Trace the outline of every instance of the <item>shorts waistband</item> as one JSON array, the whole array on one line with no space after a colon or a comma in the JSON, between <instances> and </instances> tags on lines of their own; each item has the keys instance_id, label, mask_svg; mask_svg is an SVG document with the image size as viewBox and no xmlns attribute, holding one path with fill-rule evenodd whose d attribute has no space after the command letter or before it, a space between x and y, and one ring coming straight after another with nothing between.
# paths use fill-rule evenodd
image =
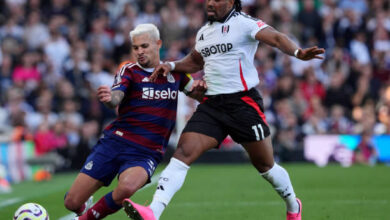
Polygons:
<instances>
[{"instance_id":1,"label":"shorts waistband","mask_svg":"<svg viewBox=\"0 0 390 220\"><path fill-rule=\"evenodd\" d=\"M255 88L251 88L251 89L247 91L243 91L235 93L227 94L210 95L208 95L204 96L208 99L221 98L225 99L226 98L238 98L243 97L247 95L254 94L258 93L256 89Z\"/></svg>"}]
</instances>

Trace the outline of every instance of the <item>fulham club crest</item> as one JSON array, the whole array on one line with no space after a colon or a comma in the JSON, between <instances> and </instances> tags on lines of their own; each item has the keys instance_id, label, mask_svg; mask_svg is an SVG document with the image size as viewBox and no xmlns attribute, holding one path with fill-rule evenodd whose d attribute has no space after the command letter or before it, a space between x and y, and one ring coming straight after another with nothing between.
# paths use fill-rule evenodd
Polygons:
<instances>
[{"instance_id":1,"label":"fulham club crest","mask_svg":"<svg viewBox=\"0 0 390 220\"><path fill-rule=\"evenodd\" d=\"M225 35L229 32L230 26L228 25L222 25L222 34Z\"/></svg>"}]
</instances>

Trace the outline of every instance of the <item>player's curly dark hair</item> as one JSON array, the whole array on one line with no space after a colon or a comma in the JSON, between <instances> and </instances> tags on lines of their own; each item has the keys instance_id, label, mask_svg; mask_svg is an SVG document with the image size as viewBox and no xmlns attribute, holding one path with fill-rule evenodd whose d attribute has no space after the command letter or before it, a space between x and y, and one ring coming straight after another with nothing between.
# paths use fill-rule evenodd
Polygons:
<instances>
[{"instance_id":1,"label":"player's curly dark hair","mask_svg":"<svg viewBox=\"0 0 390 220\"><path fill-rule=\"evenodd\" d=\"M241 0L234 0L234 7L237 12L240 12L242 9Z\"/></svg>"}]
</instances>

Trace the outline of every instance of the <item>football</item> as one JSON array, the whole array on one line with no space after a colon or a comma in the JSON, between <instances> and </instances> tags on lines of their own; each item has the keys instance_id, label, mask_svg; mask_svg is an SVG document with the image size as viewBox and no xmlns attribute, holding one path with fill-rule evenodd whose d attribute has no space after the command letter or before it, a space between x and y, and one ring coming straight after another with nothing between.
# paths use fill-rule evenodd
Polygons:
<instances>
[{"instance_id":1,"label":"football","mask_svg":"<svg viewBox=\"0 0 390 220\"><path fill-rule=\"evenodd\" d=\"M49 220L49 216L46 210L40 205L36 203L27 203L18 208L14 215L14 220Z\"/></svg>"}]
</instances>

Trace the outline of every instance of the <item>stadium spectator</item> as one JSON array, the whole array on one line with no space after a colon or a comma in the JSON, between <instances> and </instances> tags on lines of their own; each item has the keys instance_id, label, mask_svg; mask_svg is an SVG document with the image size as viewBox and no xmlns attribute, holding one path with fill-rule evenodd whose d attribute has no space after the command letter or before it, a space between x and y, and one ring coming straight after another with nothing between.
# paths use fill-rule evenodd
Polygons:
<instances>
[{"instance_id":1,"label":"stadium spectator","mask_svg":"<svg viewBox=\"0 0 390 220\"><path fill-rule=\"evenodd\" d=\"M58 119L58 114L52 110L53 93L49 90L46 89L41 92L36 100L36 111L32 112L27 112L26 119L25 117L26 124L29 130L34 131L36 131L41 124L46 123L50 126L54 126Z\"/></svg>"},{"instance_id":2,"label":"stadium spectator","mask_svg":"<svg viewBox=\"0 0 390 220\"><path fill-rule=\"evenodd\" d=\"M71 99L66 99L62 104L62 109L59 114L59 119L67 123L69 123L77 128L79 128L82 126L83 122L83 118L81 114L77 111L78 109L78 103L77 103Z\"/></svg>"},{"instance_id":3,"label":"stadium spectator","mask_svg":"<svg viewBox=\"0 0 390 220\"><path fill-rule=\"evenodd\" d=\"M341 0L339 3L339 7L342 9L351 9L360 14L360 15L366 13L368 9L367 5L365 0Z\"/></svg>"},{"instance_id":4,"label":"stadium spectator","mask_svg":"<svg viewBox=\"0 0 390 220\"><path fill-rule=\"evenodd\" d=\"M37 58L36 54L32 51L25 51L21 56L21 61L19 65L16 65L12 74L12 78L14 83L17 87L22 88L28 93L35 89L38 85L41 79L41 74L38 69L36 65L36 58Z\"/></svg>"},{"instance_id":5,"label":"stadium spectator","mask_svg":"<svg viewBox=\"0 0 390 220\"><path fill-rule=\"evenodd\" d=\"M66 148L68 144L67 142L67 138L64 132L64 122L59 120L53 125L51 127L47 121L42 122L37 129L37 131L34 136L34 140L36 148L35 149L36 155L40 156L41 155L61 149Z\"/></svg>"},{"instance_id":6,"label":"stadium spectator","mask_svg":"<svg viewBox=\"0 0 390 220\"><path fill-rule=\"evenodd\" d=\"M10 115L20 112L30 113L34 111L33 107L28 103L27 103L25 99L23 90L20 89L15 87L11 87L7 92L7 95L5 108Z\"/></svg>"},{"instance_id":7,"label":"stadium spectator","mask_svg":"<svg viewBox=\"0 0 390 220\"><path fill-rule=\"evenodd\" d=\"M334 71L330 78L330 82L325 96L324 105L328 107L328 108L333 106L336 105L340 105L349 110L351 109L351 105L352 105L350 98L352 94L352 88L348 87L345 83L346 79L344 74L339 70L335 70L337 71Z\"/></svg>"},{"instance_id":8,"label":"stadium spectator","mask_svg":"<svg viewBox=\"0 0 390 220\"><path fill-rule=\"evenodd\" d=\"M371 57L370 56L368 46L367 48L365 33L361 32L357 32L355 35L354 39L351 41L350 46L351 54L354 59L356 59L359 64L366 65L371 61Z\"/></svg>"},{"instance_id":9,"label":"stadium spectator","mask_svg":"<svg viewBox=\"0 0 390 220\"><path fill-rule=\"evenodd\" d=\"M157 13L156 8L156 3L152 0L147 0L144 4L144 8L140 14L139 12L139 14L135 20L135 25L143 24L146 23L150 23L154 24L159 27L161 24L161 19L159 14Z\"/></svg>"},{"instance_id":10,"label":"stadium spectator","mask_svg":"<svg viewBox=\"0 0 390 220\"><path fill-rule=\"evenodd\" d=\"M0 105L5 105L5 101L7 92L13 85L12 78L12 73L14 69L13 66L13 60L11 55L9 54L4 54L6 55L2 56L0 68Z\"/></svg>"},{"instance_id":11,"label":"stadium spectator","mask_svg":"<svg viewBox=\"0 0 390 220\"><path fill-rule=\"evenodd\" d=\"M327 133L336 134L348 134L352 133L352 124L348 119L345 114L345 109L340 105L333 105L330 110L330 116L328 122Z\"/></svg>"},{"instance_id":12,"label":"stadium spectator","mask_svg":"<svg viewBox=\"0 0 390 220\"><path fill-rule=\"evenodd\" d=\"M42 23L41 18L40 11L31 11L28 16L24 33L24 41L26 42L27 46L28 49L35 50L42 47L42 45L49 40L49 32L47 26Z\"/></svg>"},{"instance_id":13,"label":"stadium spectator","mask_svg":"<svg viewBox=\"0 0 390 220\"><path fill-rule=\"evenodd\" d=\"M15 14L14 16L11 16L1 28L0 26L0 39L5 39L3 38L9 37L14 39L20 42L23 40L24 29L19 25L18 24L16 17L15 19Z\"/></svg>"},{"instance_id":14,"label":"stadium spectator","mask_svg":"<svg viewBox=\"0 0 390 220\"><path fill-rule=\"evenodd\" d=\"M320 38L317 40L321 40L323 36L322 30L322 20L319 13L315 7L314 2L313 0L303 0L303 10L300 11L297 16L297 20L301 25L300 31L301 29L301 42L305 42L307 41L314 36L316 36Z\"/></svg>"},{"instance_id":15,"label":"stadium spectator","mask_svg":"<svg viewBox=\"0 0 390 220\"><path fill-rule=\"evenodd\" d=\"M91 63L91 70L86 75L86 79L89 83L91 87L93 90L97 90L97 88L103 85L112 85L114 81L113 76L107 72L103 70L102 65L102 60L97 59Z\"/></svg>"},{"instance_id":16,"label":"stadium spectator","mask_svg":"<svg viewBox=\"0 0 390 220\"><path fill-rule=\"evenodd\" d=\"M359 164L371 165L372 166L376 164L377 160L378 154L374 145L372 141L371 140L372 136L369 131L365 132L361 135L361 140L357 147L354 151L354 157L353 159L354 163Z\"/></svg>"},{"instance_id":17,"label":"stadium spectator","mask_svg":"<svg viewBox=\"0 0 390 220\"><path fill-rule=\"evenodd\" d=\"M184 34L185 27L188 25L188 18L185 16L183 16L183 10L179 8L178 3L174 0L167 0L166 4L162 7L160 12L162 21L161 29L162 39L164 39L164 47L169 48L172 42L177 40L183 38Z\"/></svg>"},{"instance_id":18,"label":"stadium spectator","mask_svg":"<svg viewBox=\"0 0 390 220\"><path fill-rule=\"evenodd\" d=\"M65 25L65 20L63 16L56 16L51 17L49 23L48 28L49 26L50 39L46 43L43 48L45 54L51 65L53 69L54 74L59 75L63 75L62 70L64 61L70 54L70 46L66 39L62 35L61 30L61 26Z\"/></svg>"},{"instance_id":19,"label":"stadium spectator","mask_svg":"<svg viewBox=\"0 0 390 220\"><path fill-rule=\"evenodd\" d=\"M71 162L71 167L74 169L80 170L91 151L93 147L97 142L99 135L100 131L99 130L99 122L95 120L91 120L83 123L80 129L80 135L78 144L74 147L70 153L71 157L70 156Z\"/></svg>"},{"instance_id":20,"label":"stadium spectator","mask_svg":"<svg viewBox=\"0 0 390 220\"><path fill-rule=\"evenodd\" d=\"M99 15L99 17L96 17L92 22L91 32L87 35L87 39L88 47L93 49L92 50L96 53L97 52L108 54L112 52L114 46L113 43L113 37L108 25L108 17L105 15Z\"/></svg>"},{"instance_id":21,"label":"stadium spectator","mask_svg":"<svg viewBox=\"0 0 390 220\"><path fill-rule=\"evenodd\" d=\"M86 85L87 84L86 79L87 74L90 70L90 62L88 62L87 57L87 51L83 44L81 42L80 44L76 44L73 48L72 46L71 55L65 62L64 65L64 75L66 79L70 82L76 90L77 94L81 95L82 91Z\"/></svg>"}]
</instances>

